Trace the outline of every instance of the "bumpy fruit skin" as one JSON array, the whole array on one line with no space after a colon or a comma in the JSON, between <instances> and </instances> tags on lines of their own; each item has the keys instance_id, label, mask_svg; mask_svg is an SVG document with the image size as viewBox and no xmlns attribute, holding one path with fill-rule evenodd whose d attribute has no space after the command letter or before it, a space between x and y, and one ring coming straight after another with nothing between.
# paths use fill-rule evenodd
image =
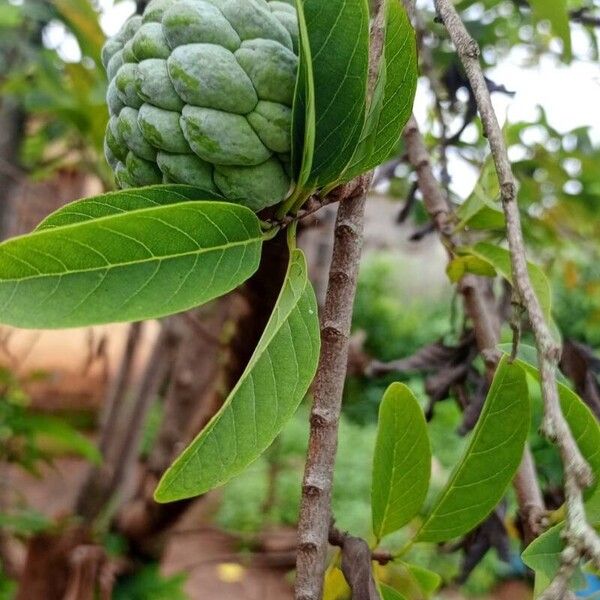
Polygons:
<instances>
[{"instance_id":1,"label":"bumpy fruit skin","mask_svg":"<svg viewBox=\"0 0 600 600\"><path fill-rule=\"evenodd\" d=\"M109 79L107 97L110 117L105 136L105 153L120 188L159 183L186 183L223 195L226 199L242 203L257 211L282 201L290 188L291 111L298 61L298 26L293 0L151 0L142 15L131 16L116 36L106 42L101 56Z\"/></svg>"}]
</instances>

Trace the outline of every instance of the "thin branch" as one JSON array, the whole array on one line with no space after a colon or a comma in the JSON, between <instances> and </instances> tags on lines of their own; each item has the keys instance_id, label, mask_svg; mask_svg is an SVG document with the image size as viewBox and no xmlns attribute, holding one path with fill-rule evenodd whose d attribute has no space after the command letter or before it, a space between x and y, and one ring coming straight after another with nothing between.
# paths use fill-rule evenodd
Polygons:
<instances>
[{"instance_id":1,"label":"thin branch","mask_svg":"<svg viewBox=\"0 0 600 600\"><path fill-rule=\"evenodd\" d=\"M113 500L122 489L134 466L147 414L156 396L170 369L179 339L172 326L174 316L162 322L160 331L155 341L129 410L119 414L120 423L113 423L113 436L108 436L108 442L103 451L103 463L90 470L85 481L78 494L75 512L89 524L101 516L119 507ZM104 423L105 428L112 424Z\"/></svg>"},{"instance_id":2,"label":"thin branch","mask_svg":"<svg viewBox=\"0 0 600 600\"><path fill-rule=\"evenodd\" d=\"M466 29L451 0L435 0L436 9L456 49L472 88L484 130L489 142L500 186L502 204L505 215L508 240L515 288L528 313L531 326L536 342L544 408L542 428L545 435L556 444L562 459L565 475L566 513L566 532L567 546L563 554L563 565L550 591L541 596L547 600L561 598L566 593L573 550L593 560L600 567L600 540L594 530L586 521L582 491L592 482L592 474L575 441L561 411L556 380L556 372L561 350L559 345L554 339L530 280L516 196L516 185L502 132L497 119L479 60L480 51L478 45Z\"/></svg>"},{"instance_id":3,"label":"thin branch","mask_svg":"<svg viewBox=\"0 0 600 600\"><path fill-rule=\"evenodd\" d=\"M364 539L350 535L339 530L332 524L329 531L329 543L340 548L342 553L341 568L345 578L352 591L352 600L381 600L373 575L372 566L373 557L368 544Z\"/></svg>"},{"instance_id":4,"label":"thin branch","mask_svg":"<svg viewBox=\"0 0 600 600\"><path fill-rule=\"evenodd\" d=\"M366 177L360 194L339 204L335 228L335 239L321 329L322 344L320 361L315 382L311 415L309 447L302 488L302 496L298 529L298 548L295 593L296 600L317 600L321 598L331 514L331 493L337 442L337 434L346 369L351 321L363 236L363 223L366 194L371 177Z\"/></svg>"},{"instance_id":5,"label":"thin branch","mask_svg":"<svg viewBox=\"0 0 600 600\"><path fill-rule=\"evenodd\" d=\"M141 338L143 326L143 322L135 322L129 325L125 346L115 378L110 384L101 417L100 427L101 431L100 435L99 448L101 452L105 453L111 437L114 433L122 414L125 401L125 397L132 375L135 357Z\"/></svg>"},{"instance_id":6,"label":"thin branch","mask_svg":"<svg viewBox=\"0 0 600 600\"><path fill-rule=\"evenodd\" d=\"M430 47L425 40L429 32L422 20L420 13L412 7L410 9L412 21L417 35L421 70L428 80L433 96L435 113L440 129L440 136L438 141L439 153L439 159L441 170L441 182L448 197L449 191L450 177L449 173L447 152L449 140L445 114L442 102L445 93L435 68L433 54Z\"/></svg>"}]
</instances>

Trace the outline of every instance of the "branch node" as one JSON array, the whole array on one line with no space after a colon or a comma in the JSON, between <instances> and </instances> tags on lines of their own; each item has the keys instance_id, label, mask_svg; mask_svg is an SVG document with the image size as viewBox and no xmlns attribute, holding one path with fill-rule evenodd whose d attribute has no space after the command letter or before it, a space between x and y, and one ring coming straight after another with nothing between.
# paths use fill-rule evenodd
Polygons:
<instances>
[{"instance_id":1,"label":"branch node","mask_svg":"<svg viewBox=\"0 0 600 600\"><path fill-rule=\"evenodd\" d=\"M471 37L466 44L464 50L464 55L469 58L474 59L479 59L480 55L480 49L478 43Z\"/></svg>"}]
</instances>

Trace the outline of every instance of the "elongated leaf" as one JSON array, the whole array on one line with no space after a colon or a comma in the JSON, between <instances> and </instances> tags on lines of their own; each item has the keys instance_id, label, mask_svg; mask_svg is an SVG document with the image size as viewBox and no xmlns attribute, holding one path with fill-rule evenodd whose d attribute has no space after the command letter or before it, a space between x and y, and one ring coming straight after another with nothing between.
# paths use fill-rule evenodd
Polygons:
<instances>
[{"instance_id":1,"label":"elongated leaf","mask_svg":"<svg viewBox=\"0 0 600 600\"><path fill-rule=\"evenodd\" d=\"M139 210L44 230L0 243L0 321L14 326L30 328L55 328L156 318L191 308L228 292L250 277L258 266L263 238L257 216L246 207L220 202L197 202L193 201Z\"/></svg>"},{"instance_id":2,"label":"elongated leaf","mask_svg":"<svg viewBox=\"0 0 600 600\"><path fill-rule=\"evenodd\" d=\"M373 531L378 539L401 528L417 514L425 499L428 490L431 468L431 450L423 411L409 388L402 383L392 383L384 393L379 412L379 422L373 462L373 476L371 493L372 505Z\"/></svg>"},{"instance_id":3,"label":"elongated leaf","mask_svg":"<svg viewBox=\"0 0 600 600\"><path fill-rule=\"evenodd\" d=\"M535 578L534 597L538 596L546 589L553 579L561 564L560 555L566 544L560 535L565 525L561 523L547 530L538 537L526 548L522 554L523 562L535 572ZM586 582L580 569L577 569L570 585L575 589L579 589L585 586Z\"/></svg>"},{"instance_id":4,"label":"elongated leaf","mask_svg":"<svg viewBox=\"0 0 600 600\"><path fill-rule=\"evenodd\" d=\"M157 502L167 502L198 495L224 483L243 470L269 446L293 414L306 393L315 373L319 355L320 341L316 302L313 289L307 278L305 258L299 249L291 251L285 282L270 319L245 371L220 410L204 429L165 473L155 493Z\"/></svg>"},{"instance_id":5,"label":"elongated leaf","mask_svg":"<svg viewBox=\"0 0 600 600\"><path fill-rule=\"evenodd\" d=\"M310 44L304 12L303 2L297 2L296 4L300 36L299 43L299 49L300 59L293 106L292 125L292 165L294 178L300 193L304 191L311 172L315 145L316 126L314 77Z\"/></svg>"},{"instance_id":6,"label":"elongated leaf","mask_svg":"<svg viewBox=\"0 0 600 600\"><path fill-rule=\"evenodd\" d=\"M90 440L63 420L49 415L29 414L26 418L27 425L36 435L40 444L44 449L44 452L49 455L62 455L71 453L79 455L93 463L98 464L102 461L102 457L96 445Z\"/></svg>"},{"instance_id":7,"label":"elongated leaf","mask_svg":"<svg viewBox=\"0 0 600 600\"><path fill-rule=\"evenodd\" d=\"M217 194L186 185L168 184L121 190L107 193L75 201L60 208L47 217L36 227L37 231L81 222L146 208L151 208L195 200L225 200Z\"/></svg>"},{"instance_id":8,"label":"elongated leaf","mask_svg":"<svg viewBox=\"0 0 600 600\"><path fill-rule=\"evenodd\" d=\"M588 517L595 523L600 520L600 425L589 407L564 383L564 379L559 372L558 383L558 392L562 411L566 421L581 452L593 471L595 480L592 486L585 491L584 496L587 501ZM535 348L521 344L516 362L539 382L539 372L537 366L537 353ZM499 346L503 352L510 354L512 347L508 344Z\"/></svg>"},{"instance_id":9,"label":"elongated leaf","mask_svg":"<svg viewBox=\"0 0 600 600\"><path fill-rule=\"evenodd\" d=\"M445 487L436 500L416 537L417 541L445 541L461 535L469 531L486 518L500 500L519 465L529 428L530 413L529 402L525 373L520 366L509 363L507 357L503 357L498 367L481 415L467 448Z\"/></svg>"},{"instance_id":10,"label":"elongated leaf","mask_svg":"<svg viewBox=\"0 0 600 600\"><path fill-rule=\"evenodd\" d=\"M482 242L475 245L472 251L473 254L488 261L496 270L499 274L512 284L512 271L511 267L510 254L507 249L486 242ZM552 294L550 284L546 276L540 267L532 263L528 263L528 269L532 284L546 317L550 320L551 314Z\"/></svg>"},{"instance_id":11,"label":"elongated leaf","mask_svg":"<svg viewBox=\"0 0 600 600\"><path fill-rule=\"evenodd\" d=\"M366 0L302 0L312 63L315 98L315 143L311 171L307 185L315 188L325 186L338 180L350 161L360 138L365 119L369 48L369 7ZM301 76L298 80L298 93L306 98L307 91L305 79ZM302 110L302 104L298 104L294 110Z\"/></svg>"},{"instance_id":12,"label":"elongated leaf","mask_svg":"<svg viewBox=\"0 0 600 600\"><path fill-rule=\"evenodd\" d=\"M377 82L360 141L349 166L344 175L345 182L379 165L389 158L397 150L404 126L411 114L417 84L417 62L416 39L414 32L402 3L395 0L385 0L385 35Z\"/></svg>"}]
</instances>

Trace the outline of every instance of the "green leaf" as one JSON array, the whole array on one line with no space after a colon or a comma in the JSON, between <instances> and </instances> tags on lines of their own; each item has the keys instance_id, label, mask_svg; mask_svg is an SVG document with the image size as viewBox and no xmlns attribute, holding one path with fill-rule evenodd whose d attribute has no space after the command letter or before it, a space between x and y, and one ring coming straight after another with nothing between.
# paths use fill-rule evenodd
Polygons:
<instances>
[{"instance_id":1,"label":"green leaf","mask_svg":"<svg viewBox=\"0 0 600 600\"><path fill-rule=\"evenodd\" d=\"M426 598L431 598L433 595L440 587L442 580L441 576L430 570L417 565L404 563L404 565L409 573L418 585L422 594Z\"/></svg>"},{"instance_id":2,"label":"green leaf","mask_svg":"<svg viewBox=\"0 0 600 600\"><path fill-rule=\"evenodd\" d=\"M521 367L509 363L507 357L503 357L497 369L482 412L467 448L445 487L436 500L415 539L421 541L439 542L454 538L470 531L487 517L500 500L519 465L529 428L530 414L528 392L525 374Z\"/></svg>"},{"instance_id":3,"label":"green leaf","mask_svg":"<svg viewBox=\"0 0 600 600\"><path fill-rule=\"evenodd\" d=\"M311 59L315 100L315 141L311 170L306 183L307 188L323 187L338 181L351 159L360 138L365 120L369 51L369 7L366 0L302 0ZM310 90L305 81L309 71L303 72L301 67L296 98L300 96L306 98ZM293 111L300 111L304 105L299 103Z\"/></svg>"},{"instance_id":4,"label":"green leaf","mask_svg":"<svg viewBox=\"0 0 600 600\"><path fill-rule=\"evenodd\" d=\"M95 444L67 423L60 419L49 415L33 414L28 414L26 418L27 420L27 427L34 431L38 438L39 443L44 447L44 452L56 455L63 455L67 453L73 453L83 457L92 463L99 464L102 459L101 455Z\"/></svg>"},{"instance_id":5,"label":"green leaf","mask_svg":"<svg viewBox=\"0 0 600 600\"><path fill-rule=\"evenodd\" d=\"M400 383L392 383L385 392L380 406L378 428L373 461L373 476L371 489L373 530L378 539L401 528L417 514L425 499L428 490L431 468L431 451L425 419L417 400L408 387Z\"/></svg>"},{"instance_id":6,"label":"green leaf","mask_svg":"<svg viewBox=\"0 0 600 600\"><path fill-rule=\"evenodd\" d=\"M449 279L452 283L456 283L467 273L472 273L478 275L490 277L494 277L496 273L495 269L489 262L474 255L468 254L465 254L454 257L449 263L446 270Z\"/></svg>"},{"instance_id":7,"label":"green leaf","mask_svg":"<svg viewBox=\"0 0 600 600\"><path fill-rule=\"evenodd\" d=\"M50 529L54 523L49 517L33 509L23 509L8 513L0 512L0 530L6 533L23 536L36 534Z\"/></svg>"},{"instance_id":8,"label":"green leaf","mask_svg":"<svg viewBox=\"0 0 600 600\"><path fill-rule=\"evenodd\" d=\"M156 318L192 308L232 290L252 275L258 267L263 237L258 219L252 211L242 206L227 203L193 201L142 209L39 231L0 243L0 319L3 323L25 328L56 328Z\"/></svg>"},{"instance_id":9,"label":"green leaf","mask_svg":"<svg viewBox=\"0 0 600 600\"><path fill-rule=\"evenodd\" d=\"M505 278L509 283L513 284L510 254L508 250L499 246L484 242L475 245L469 252L485 260L491 264L501 276ZM551 315L552 293L550 284L548 279L540 267L529 261L528 270L532 285L547 319L551 320Z\"/></svg>"},{"instance_id":10,"label":"green leaf","mask_svg":"<svg viewBox=\"0 0 600 600\"><path fill-rule=\"evenodd\" d=\"M391 587L382 583L378 584L381 595L382 600L406 600L406 597L398 591Z\"/></svg>"},{"instance_id":11,"label":"green leaf","mask_svg":"<svg viewBox=\"0 0 600 600\"><path fill-rule=\"evenodd\" d=\"M77 223L137 210L162 206L194 200L225 200L219 195L197 188L186 185L168 184L121 190L75 201L60 208L47 217L36 227L36 231Z\"/></svg>"},{"instance_id":12,"label":"green leaf","mask_svg":"<svg viewBox=\"0 0 600 600\"><path fill-rule=\"evenodd\" d=\"M385 32L384 43L377 81L360 141L350 164L343 177L347 181L383 163L397 150L404 127L411 114L417 84L417 62L416 37L402 3L395 0L385 0Z\"/></svg>"},{"instance_id":13,"label":"green leaf","mask_svg":"<svg viewBox=\"0 0 600 600\"><path fill-rule=\"evenodd\" d=\"M584 496L587 501L586 506L588 517L593 523L600 522L600 425L589 407L581 400L577 394L561 381L562 374L558 373L558 392L562 411L566 421L582 454L592 469L595 480L592 486L585 491ZM535 348L521 344L516 362L529 374L539 382L539 372L537 366L537 353ZM503 344L498 347L509 355L512 349L510 344Z\"/></svg>"},{"instance_id":14,"label":"green leaf","mask_svg":"<svg viewBox=\"0 0 600 600\"><path fill-rule=\"evenodd\" d=\"M166 576L162 574L157 564L147 564L131 573L119 577L112 595L112 600L189 600L189 596L184 589L187 579L187 573L181 572Z\"/></svg>"},{"instance_id":15,"label":"green leaf","mask_svg":"<svg viewBox=\"0 0 600 600\"><path fill-rule=\"evenodd\" d=\"M550 584L561 564L560 555L565 545L565 543L561 536L565 524L561 523L549 529L536 538L524 551L522 555L523 562L535 572L535 578L534 597L539 596ZM580 569L577 569L570 585L575 589L580 589L586 586L586 582Z\"/></svg>"},{"instance_id":16,"label":"green leaf","mask_svg":"<svg viewBox=\"0 0 600 600\"><path fill-rule=\"evenodd\" d=\"M293 414L306 393L316 371L320 344L318 316L314 292L307 278L305 257L299 249L293 249L290 255L290 260L284 284L269 321L244 373L217 414L167 471L161 480L155 493L157 502L167 502L199 495L224 483L243 470L269 446Z\"/></svg>"},{"instance_id":17,"label":"green leaf","mask_svg":"<svg viewBox=\"0 0 600 600\"><path fill-rule=\"evenodd\" d=\"M494 164L492 159L488 158L483 167L479 178L471 194L456 210L456 214L460 221L456 228L463 229L467 226L472 229L493 230L504 229L505 219L502 211L494 201L500 195L499 186Z\"/></svg>"},{"instance_id":18,"label":"green leaf","mask_svg":"<svg viewBox=\"0 0 600 600\"><path fill-rule=\"evenodd\" d=\"M569 16L567 8L567 0L531 0L531 5L535 21L548 20L550 23L553 35L561 39L563 43L563 57L568 63L572 57L572 51Z\"/></svg>"},{"instance_id":19,"label":"green leaf","mask_svg":"<svg viewBox=\"0 0 600 600\"><path fill-rule=\"evenodd\" d=\"M323 585L323 591L322 600L344 600L351 595L351 590L341 570L337 565L338 561L334 555L333 562L328 567L325 573Z\"/></svg>"}]
</instances>

